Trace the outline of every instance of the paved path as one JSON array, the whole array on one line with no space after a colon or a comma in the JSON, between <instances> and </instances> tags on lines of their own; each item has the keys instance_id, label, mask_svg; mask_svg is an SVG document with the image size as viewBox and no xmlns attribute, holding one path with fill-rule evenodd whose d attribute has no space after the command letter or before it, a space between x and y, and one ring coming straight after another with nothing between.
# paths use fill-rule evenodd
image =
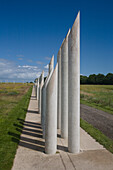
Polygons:
<instances>
[{"instance_id":1,"label":"paved path","mask_svg":"<svg viewBox=\"0 0 113 170\"><path fill-rule=\"evenodd\" d=\"M92 107L91 107L81 104L81 117L84 121L85 120L91 124L96 128L100 130L102 132L107 136L113 140L113 115L110 114L100 110L96 109Z\"/></svg>"},{"instance_id":2,"label":"paved path","mask_svg":"<svg viewBox=\"0 0 113 170\"><path fill-rule=\"evenodd\" d=\"M99 144L92 138L83 130L81 128L81 150L80 154L72 154L67 152L67 140L64 140L60 138L60 133L58 130L58 150L56 154L54 155L47 155L44 153L44 149L45 143L43 138L42 140L42 131L40 123L40 114L38 114L37 100L35 99L34 92L34 88L33 90L25 121L24 123L24 127L22 133L21 138L14 161L13 165L12 170L113 170L113 155L110 153ZM22 120L19 120L20 124L23 123Z\"/></svg>"}]
</instances>

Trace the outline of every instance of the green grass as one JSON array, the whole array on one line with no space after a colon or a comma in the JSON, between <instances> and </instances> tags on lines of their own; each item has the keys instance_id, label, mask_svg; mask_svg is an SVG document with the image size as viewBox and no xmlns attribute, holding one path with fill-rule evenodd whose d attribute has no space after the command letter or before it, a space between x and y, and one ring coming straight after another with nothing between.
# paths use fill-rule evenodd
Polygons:
<instances>
[{"instance_id":1,"label":"green grass","mask_svg":"<svg viewBox=\"0 0 113 170\"><path fill-rule=\"evenodd\" d=\"M102 145L109 151L112 153L113 153L113 140L112 140L107 137L100 131L92 126L92 125L81 119L80 122L81 128L82 128L91 136L98 142Z\"/></svg>"},{"instance_id":2,"label":"green grass","mask_svg":"<svg viewBox=\"0 0 113 170\"><path fill-rule=\"evenodd\" d=\"M113 114L113 85L81 85L80 88L81 93L80 96L80 102L83 104L96 108L100 110L102 110L111 114ZM95 140L101 144L108 150L112 153L113 153L113 140L112 140L106 136L100 131L92 126L92 125L85 121L81 119L81 127L92 136Z\"/></svg>"},{"instance_id":3,"label":"green grass","mask_svg":"<svg viewBox=\"0 0 113 170\"><path fill-rule=\"evenodd\" d=\"M81 94L80 96L82 105L83 104L85 104L89 106L94 107L98 109L102 110L111 114L113 114L113 85L81 85Z\"/></svg>"},{"instance_id":4,"label":"green grass","mask_svg":"<svg viewBox=\"0 0 113 170\"><path fill-rule=\"evenodd\" d=\"M17 131L16 129L16 125L19 125L19 119L20 119L24 120L28 106L31 94L32 88L29 84L28 86L21 84L11 85L11 87L8 83L7 87L3 84L1 85L0 83L0 90L3 91L8 91L4 94L6 95L0 95L0 170L10 170L12 166L15 154L16 154L16 150L18 146L18 142L16 142L15 143L14 138L20 138L21 131ZM8 93L11 92L10 94ZM22 130L22 125L21 128ZM16 94L15 92L16 90ZM18 139L17 141L19 141Z\"/></svg>"}]
</instances>

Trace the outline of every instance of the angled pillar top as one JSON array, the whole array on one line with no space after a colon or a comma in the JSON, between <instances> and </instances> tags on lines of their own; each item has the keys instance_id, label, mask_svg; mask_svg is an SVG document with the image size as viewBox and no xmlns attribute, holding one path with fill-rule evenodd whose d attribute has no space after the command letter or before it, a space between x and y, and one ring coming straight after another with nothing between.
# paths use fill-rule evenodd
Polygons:
<instances>
[{"instance_id":1,"label":"angled pillar top","mask_svg":"<svg viewBox=\"0 0 113 170\"><path fill-rule=\"evenodd\" d=\"M38 88L39 86L39 77L37 82Z\"/></svg>"},{"instance_id":2,"label":"angled pillar top","mask_svg":"<svg viewBox=\"0 0 113 170\"><path fill-rule=\"evenodd\" d=\"M79 36L78 32L78 28L80 31L80 11L79 11L77 16L71 29L70 34L70 35L74 33L75 34ZM73 37L73 40L77 38L75 37Z\"/></svg>"},{"instance_id":3,"label":"angled pillar top","mask_svg":"<svg viewBox=\"0 0 113 170\"><path fill-rule=\"evenodd\" d=\"M64 47L66 51L67 49L67 56L68 54L68 37L70 33L70 29L69 29L67 34L65 38L62 43L61 48L61 57L62 55L62 51ZM68 56L67 57L68 59Z\"/></svg>"},{"instance_id":4,"label":"angled pillar top","mask_svg":"<svg viewBox=\"0 0 113 170\"><path fill-rule=\"evenodd\" d=\"M57 71L58 67L58 63L57 63L54 70L50 80L48 83L50 84L50 82L53 82L54 81L54 77ZM51 84L51 85L52 85L53 84Z\"/></svg>"},{"instance_id":5,"label":"angled pillar top","mask_svg":"<svg viewBox=\"0 0 113 170\"><path fill-rule=\"evenodd\" d=\"M62 49L62 47L67 39L68 39L68 37L70 33L70 27L66 36L62 42L60 49L61 47ZM60 51L59 49L59 51L58 54Z\"/></svg>"},{"instance_id":6,"label":"angled pillar top","mask_svg":"<svg viewBox=\"0 0 113 170\"><path fill-rule=\"evenodd\" d=\"M44 88L46 88L48 84L51 77L54 70L52 70L46 79L44 86Z\"/></svg>"},{"instance_id":7,"label":"angled pillar top","mask_svg":"<svg viewBox=\"0 0 113 170\"><path fill-rule=\"evenodd\" d=\"M49 64L49 75L51 71L54 70L54 55L53 55Z\"/></svg>"},{"instance_id":8,"label":"angled pillar top","mask_svg":"<svg viewBox=\"0 0 113 170\"><path fill-rule=\"evenodd\" d=\"M57 55L57 63L59 59L60 56L61 58L61 48L60 48Z\"/></svg>"},{"instance_id":9,"label":"angled pillar top","mask_svg":"<svg viewBox=\"0 0 113 170\"><path fill-rule=\"evenodd\" d=\"M41 83L44 84L44 71L42 71L41 78Z\"/></svg>"},{"instance_id":10,"label":"angled pillar top","mask_svg":"<svg viewBox=\"0 0 113 170\"><path fill-rule=\"evenodd\" d=\"M64 40L62 42L60 49L61 49L65 40L65 37Z\"/></svg>"}]
</instances>

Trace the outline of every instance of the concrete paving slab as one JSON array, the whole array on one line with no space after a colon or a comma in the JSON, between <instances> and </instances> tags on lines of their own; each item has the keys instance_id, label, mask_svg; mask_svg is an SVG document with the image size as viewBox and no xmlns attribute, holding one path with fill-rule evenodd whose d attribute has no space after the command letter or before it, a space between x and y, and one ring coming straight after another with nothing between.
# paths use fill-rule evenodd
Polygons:
<instances>
[{"instance_id":1,"label":"concrete paving slab","mask_svg":"<svg viewBox=\"0 0 113 170\"><path fill-rule=\"evenodd\" d=\"M57 146L58 149L56 154L54 155L47 155L44 153L45 147L45 142L43 138L42 137L42 130L40 122L41 118L39 113L38 112L38 102L35 97L35 92L33 87L33 89L31 99L29 105L28 110L24 124L24 127L22 132L20 141L14 161L12 169L13 170L65 170L113 170L113 154L112 154L105 149L90 136L82 129L80 130L81 142L80 147L81 145L81 152L78 154L72 154L68 152L67 144L67 140L62 139L60 135L60 130L58 130L58 134L57 141L58 145ZM20 126L22 122L20 119Z\"/></svg>"}]
</instances>

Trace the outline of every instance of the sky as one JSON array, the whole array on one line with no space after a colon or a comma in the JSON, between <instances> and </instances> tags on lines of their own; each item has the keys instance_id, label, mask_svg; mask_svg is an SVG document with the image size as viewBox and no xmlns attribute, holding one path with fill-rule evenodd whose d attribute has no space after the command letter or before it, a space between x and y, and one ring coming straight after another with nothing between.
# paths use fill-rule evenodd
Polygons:
<instances>
[{"instance_id":1,"label":"sky","mask_svg":"<svg viewBox=\"0 0 113 170\"><path fill-rule=\"evenodd\" d=\"M41 74L42 70L45 70L45 77L48 72L48 64L53 54L55 55L55 65L57 61L57 54L64 38L65 38L69 28L71 28L73 24L78 12L80 11L80 73L87 76L91 74L96 74L101 73L105 75L110 72L113 73L113 0L69 0L71 1L63 0L59 0L55 1L51 0L45 0L41 1L37 0L0 0L0 81L10 82L12 81L21 82L32 81Z\"/></svg>"}]
</instances>

